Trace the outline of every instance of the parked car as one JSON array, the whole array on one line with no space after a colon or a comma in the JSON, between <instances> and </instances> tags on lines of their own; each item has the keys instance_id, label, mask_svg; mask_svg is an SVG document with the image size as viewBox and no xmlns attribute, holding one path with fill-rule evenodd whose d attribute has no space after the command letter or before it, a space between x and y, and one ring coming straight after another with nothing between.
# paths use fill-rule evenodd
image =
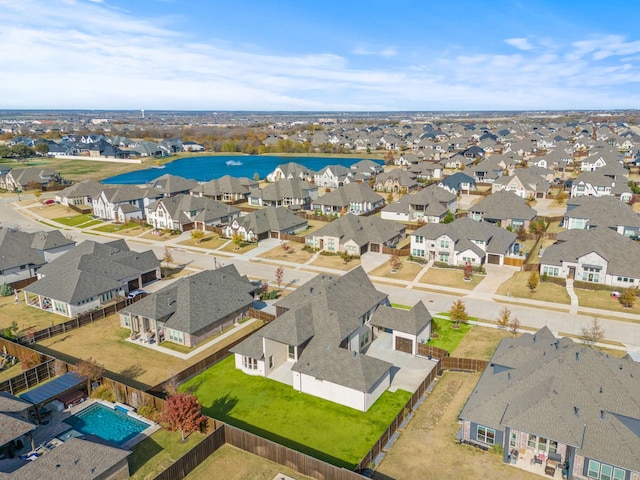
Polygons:
<instances>
[{"instance_id":1,"label":"parked car","mask_svg":"<svg viewBox=\"0 0 640 480\"><path fill-rule=\"evenodd\" d=\"M56 200L50 199L48 199L41 202L45 205L51 205L57 202L54 201Z\"/></svg>"},{"instance_id":2,"label":"parked car","mask_svg":"<svg viewBox=\"0 0 640 480\"><path fill-rule=\"evenodd\" d=\"M143 295L147 293L146 291L139 289L129 292L128 297L129 298L135 298L141 295Z\"/></svg>"}]
</instances>

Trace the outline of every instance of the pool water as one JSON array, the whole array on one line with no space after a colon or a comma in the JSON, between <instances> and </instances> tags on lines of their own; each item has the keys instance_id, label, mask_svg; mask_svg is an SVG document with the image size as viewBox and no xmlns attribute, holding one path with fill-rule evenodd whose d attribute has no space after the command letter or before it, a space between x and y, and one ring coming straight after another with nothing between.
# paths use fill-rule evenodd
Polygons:
<instances>
[{"instance_id":1,"label":"pool water","mask_svg":"<svg viewBox=\"0 0 640 480\"><path fill-rule=\"evenodd\" d=\"M119 410L115 410L99 403L95 403L64 420L64 422L70 425L73 429L85 434L90 434L95 435L107 441L119 446L129 441L138 434L147 429L150 425L129 416L124 412Z\"/></svg>"}]
</instances>

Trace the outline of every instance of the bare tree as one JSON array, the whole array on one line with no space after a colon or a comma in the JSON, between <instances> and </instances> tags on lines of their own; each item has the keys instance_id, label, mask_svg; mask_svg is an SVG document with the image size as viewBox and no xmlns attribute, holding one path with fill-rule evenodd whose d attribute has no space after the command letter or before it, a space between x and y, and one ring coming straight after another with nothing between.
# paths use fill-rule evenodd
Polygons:
<instances>
[{"instance_id":1,"label":"bare tree","mask_svg":"<svg viewBox=\"0 0 640 480\"><path fill-rule=\"evenodd\" d=\"M586 327L581 328L581 338L585 344L586 344L590 347L592 347L603 339L605 335L605 332L603 328L599 317L594 316L591 323Z\"/></svg>"},{"instance_id":2,"label":"bare tree","mask_svg":"<svg viewBox=\"0 0 640 480\"><path fill-rule=\"evenodd\" d=\"M284 278L284 269L282 266L278 266L275 272L275 279L279 289L280 289Z\"/></svg>"},{"instance_id":3,"label":"bare tree","mask_svg":"<svg viewBox=\"0 0 640 480\"><path fill-rule=\"evenodd\" d=\"M509 323L509 327L511 334L516 335L517 334L520 327L520 323L519 319L516 317Z\"/></svg>"},{"instance_id":4,"label":"bare tree","mask_svg":"<svg viewBox=\"0 0 640 480\"><path fill-rule=\"evenodd\" d=\"M505 306L500 311L498 319L498 325L503 328L507 328L509 325L511 321L511 312L509 308Z\"/></svg>"}]
</instances>

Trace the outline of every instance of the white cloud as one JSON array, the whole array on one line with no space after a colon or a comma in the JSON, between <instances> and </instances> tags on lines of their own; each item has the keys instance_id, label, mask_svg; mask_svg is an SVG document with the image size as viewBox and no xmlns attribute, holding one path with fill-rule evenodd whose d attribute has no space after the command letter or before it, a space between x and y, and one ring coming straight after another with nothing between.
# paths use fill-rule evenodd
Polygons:
<instances>
[{"instance_id":1,"label":"white cloud","mask_svg":"<svg viewBox=\"0 0 640 480\"><path fill-rule=\"evenodd\" d=\"M511 38L505 40L506 43L520 50L526 51L533 50L535 47L530 43L528 39L524 38Z\"/></svg>"},{"instance_id":2,"label":"white cloud","mask_svg":"<svg viewBox=\"0 0 640 480\"><path fill-rule=\"evenodd\" d=\"M635 57L640 51L640 44L618 36L588 38L567 44L554 39L542 39L535 49L524 37L505 40L518 51L506 55L480 50L459 48L430 55L406 55L392 47L377 49L359 47L350 53L364 57L357 61L363 65L368 57L394 57L393 70L379 65L374 58L368 67L354 68L346 56L331 52L279 55L218 41L205 41L174 29L175 17L144 19L93 0L0 0L0 21L4 26L0 33L0 83L3 87L0 108L112 108L294 110L374 110L623 108L640 108L637 85L640 80L640 67Z\"/></svg>"}]
</instances>

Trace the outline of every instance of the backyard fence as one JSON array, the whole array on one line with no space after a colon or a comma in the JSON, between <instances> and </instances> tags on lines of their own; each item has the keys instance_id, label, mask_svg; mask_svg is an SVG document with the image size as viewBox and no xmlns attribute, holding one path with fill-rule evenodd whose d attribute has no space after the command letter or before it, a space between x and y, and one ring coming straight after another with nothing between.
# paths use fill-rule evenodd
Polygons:
<instances>
[{"instance_id":1,"label":"backyard fence","mask_svg":"<svg viewBox=\"0 0 640 480\"><path fill-rule=\"evenodd\" d=\"M249 308L247 313L252 317L263 321L267 323L268 323L272 321L276 318L276 316L267 312L266 312L256 309L252 307L250 308Z\"/></svg>"},{"instance_id":2,"label":"backyard fence","mask_svg":"<svg viewBox=\"0 0 640 480\"><path fill-rule=\"evenodd\" d=\"M17 341L23 344L32 344L48 338L54 337L90 324L97 320L102 319L125 308L130 305L145 297L145 293L132 298L126 298L113 304L94 310L83 313L72 319L65 322L49 326L37 331L30 331L19 336Z\"/></svg>"},{"instance_id":3,"label":"backyard fence","mask_svg":"<svg viewBox=\"0 0 640 480\"><path fill-rule=\"evenodd\" d=\"M273 232L272 230L271 235L272 233L272 238L278 238L283 241L291 241L304 244L306 241L305 237L301 236L284 233L278 232Z\"/></svg>"},{"instance_id":4,"label":"backyard fence","mask_svg":"<svg viewBox=\"0 0 640 480\"><path fill-rule=\"evenodd\" d=\"M424 357L438 359L449 356L449 351L435 347L428 344L418 344L417 355Z\"/></svg>"},{"instance_id":5,"label":"backyard fence","mask_svg":"<svg viewBox=\"0 0 640 480\"><path fill-rule=\"evenodd\" d=\"M7 392L13 395L16 395L35 386L44 381L56 376L55 359L50 359L32 368L24 371L14 377L4 381L0 382L0 391ZM39 355L44 356L38 352L35 352Z\"/></svg>"},{"instance_id":6,"label":"backyard fence","mask_svg":"<svg viewBox=\"0 0 640 480\"><path fill-rule=\"evenodd\" d=\"M401 248L400 249L396 248L389 247L382 245L381 249L381 253L385 254L401 256L408 256L410 253L410 247L408 246Z\"/></svg>"},{"instance_id":7,"label":"backyard fence","mask_svg":"<svg viewBox=\"0 0 640 480\"><path fill-rule=\"evenodd\" d=\"M483 372L490 362L483 360L466 358L450 357L443 357L441 363L439 364L441 368L440 375L445 370L471 372Z\"/></svg>"}]
</instances>

